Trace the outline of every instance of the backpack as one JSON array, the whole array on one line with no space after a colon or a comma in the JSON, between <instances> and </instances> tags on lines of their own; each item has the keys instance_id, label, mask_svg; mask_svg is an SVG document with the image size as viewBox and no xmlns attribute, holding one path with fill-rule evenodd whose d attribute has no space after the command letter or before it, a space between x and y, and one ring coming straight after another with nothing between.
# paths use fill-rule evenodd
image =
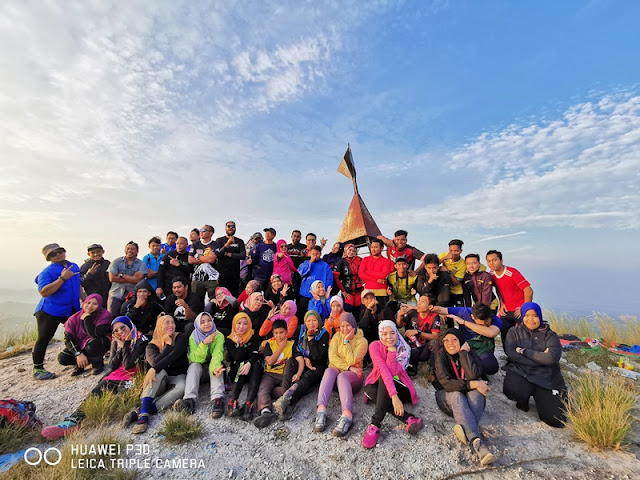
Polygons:
<instances>
[{"instance_id":1,"label":"backpack","mask_svg":"<svg viewBox=\"0 0 640 480\"><path fill-rule=\"evenodd\" d=\"M35 403L27 401L20 402L13 399L4 399L0 401L0 426L11 425L22 427L32 428L41 424L42 423L37 417L35 413L36 409Z\"/></svg>"}]
</instances>

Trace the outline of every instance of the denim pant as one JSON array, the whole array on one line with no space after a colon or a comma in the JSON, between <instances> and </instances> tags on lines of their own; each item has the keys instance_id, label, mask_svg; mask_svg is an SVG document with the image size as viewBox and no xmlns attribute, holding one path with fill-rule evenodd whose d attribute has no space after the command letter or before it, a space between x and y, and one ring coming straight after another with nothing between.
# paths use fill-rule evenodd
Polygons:
<instances>
[{"instance_id":1,"label":"denim pant","mask_svg":"<svg viewBox=\"0 0 640 480\"><path fill-rule=\"evenodd\" d=\"M446 414L453 417L457 423L462 426L468 439L471 441L479 436L478 425L485 408L485 396L475 389L468 392L448 392L439 389L436 393L436 402L439 408Z\"/></svg>"},{"instance_id":2,"label":"denim pant","mask_svg":"<svg viewBox=\"0 0 640 480\"><path fill-rule=\"evenodd\" d=\"M326 407L328 404L335 385L337 384L342 410L352 411L353 393L358 391L362 386L364 380L354 372L350 371L341 372L338 368L330 367L325 370L319 389L317 405Z\"/></svg>"}]
</instances>

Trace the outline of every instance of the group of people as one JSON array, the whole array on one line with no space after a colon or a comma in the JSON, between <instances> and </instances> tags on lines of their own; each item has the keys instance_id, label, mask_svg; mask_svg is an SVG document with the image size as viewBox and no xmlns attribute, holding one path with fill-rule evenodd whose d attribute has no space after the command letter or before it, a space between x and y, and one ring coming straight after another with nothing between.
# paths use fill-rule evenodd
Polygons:
<instances>
[{"instance_id":1,"label":"group of people","mask_svg":"<svg viewBox=\"0 0 640 480\"><path fill-rule=\"evenodd\" d=\"M478 428L491 378L501 368L495 354L495 338L500 334L507 358L503 393L525 412L533 396L540 419L553 427L563 427L566 387L558 366L562 350L558 336L550 329L533 297L531 285L515 268L504 265L501 251L488 250L484 266L478 253L462 256L463 241L454 238L444 254L425 253L407 244L407 232L399 229L391 240L383 236L369 240L369 255L360 258L355 244L335 243L328 254L321 254L327 243L308 233L303 245L301 231L293 230L290 243L276 239L276 229L269 227L253 234L246 243L236 236L236 222L225 223L225 235L213 240L214 229L210 224L191 231L189 240L170 230L164 244L158 236L149 239L149 253L139 260L139 246L133 241L126 243L123 256L109 263L100 244L88 245L88 258L81 267L67 260L64 247L48 243L41 252L50 264L36 278L41 298L35 313L39 337L33 348L34 378L42 381L55 376L44 368L45 351L59 324L65 324L65 345L58 358L60 364L74 366L71 375L81 375L90 364L92 373L104 375L89 395L100 395L107 390L118 392L133 387L133 378L139 370L145 371L140 408L123 418L125 428L133 423L133 433L146 432L150 416L170 407L194 414L201 382L209 382L211 417L218 418L225 414L264 428L277 418L285 422L293 414L300 399L318 389L314 432L324 431L329 423L327 409L333 390L339 392L341 411L332 433L336 436L345 436L353 423L353 394L364 388L364 399L376 407L361 444L368 449L376 445L384 416L389 412L402 422L409 435L420 431L423 422L404 408L419 401L412 380L422 362L436 390L435 400L441 411L455 419L454 433L460 441L471 446L483 466L496 460L482 439ZM45 428L42 435L55 439L79 428L83 417L82 405L62 422ZM246 384L245 398L239 400Z\"/></svg>"}]
</instances>

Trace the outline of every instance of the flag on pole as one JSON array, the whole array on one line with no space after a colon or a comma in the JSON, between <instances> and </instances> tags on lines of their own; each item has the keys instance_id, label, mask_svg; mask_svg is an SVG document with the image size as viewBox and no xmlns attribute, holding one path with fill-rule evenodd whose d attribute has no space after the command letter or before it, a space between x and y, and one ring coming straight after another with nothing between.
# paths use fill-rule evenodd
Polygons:
<instances>
[{"instance_id":1,"label":"flag on pole","mask_svg":"<svg viewBox=\"0 0 640 480\"><path fill-rule=\"evenodd\" d=\"M354 188L354 192L357 193L356 172L350 148L349 145L337 170L337 171L342 174L346 177L352 180Z\"/></svg>"}]
</instances>

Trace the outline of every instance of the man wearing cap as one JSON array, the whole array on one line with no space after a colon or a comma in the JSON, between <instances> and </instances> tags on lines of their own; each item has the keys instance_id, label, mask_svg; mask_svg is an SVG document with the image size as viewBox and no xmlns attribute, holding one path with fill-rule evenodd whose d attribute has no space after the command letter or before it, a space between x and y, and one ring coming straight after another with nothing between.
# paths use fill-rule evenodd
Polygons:
<instances>
[{"instance_id":1,"label":"man wearing cap","mask_svg":"<svg viewBox=\"0 0 640 480\"><path fill-rule=\"evenodd\" d=\"M408 271L409 264L405 256L398 256L395 261L395 272L390 273L387 279L388 282L387 293L389 297L390 308L396 313L401 304L416 306L416 290L417 274L413 272Z\"/></svg>"},{"instance_id":2,"label":"man wearing cap","mask_svg":"<svg viewBox=\"0 0 640 480\"><path fill-rule=\"evenodd\" d=\"M121 307L128 293L133 292L137 283L145 277L147 270L141 259L137 258L139 248L137 243L130 241L125 247L125 256L115 259L108 269L109 279L112 283L108 297L107 308L114 317L119 316Z\"/></svg>"},{"instance_id":3,"label":"man wearing cap","mask_svg":"<svg viewBox=\"0 0 640 480\"><path fill-rule=\"evenodd\" d=\"M317 279L323 282L326 291L333 286L333 273L330 266L321 259L321 247L314 244L309 253L309 259L303 262L298 269L298 272L302 278L300 290L300 296L298 304L297 316L303 318L308 309L309 301L312 299L311 286Z\"/></svg>"},{"instance_id":4,"label":"man wearing cap","mask_svg":"<svg viewBox=\"0 0 640 480\"><path fill-rule=\"evenodd\" d=\"M66 250L55 243L44 245L42 252L46 260L52 262L35 278L41 298L36 308L35 315L37 322L38 338L35 343L32 351L33 367L33 377L38 380L45 380L55 377L54 373L47 371L44 367L44 360L48 344L53 337L59 325L67 320L69 316L80 310L81 289L80 270L76 264L66 260Z\"/></svg>"},{"instance_id":5,"label":"man wearing cap","mask_svg":"<svg viewBox=\"0 0 640 480\"><path fill-rule=\"evenodd\" d=\"M263 230L265 234L263 242L259 243L252 249L248 263L253 265L252 273L253 279L259 281L262 289L265 289L269 281L273 271L273 263L277 247L273 240L276 234L276 230L272 227L268 227Z\"/></svg>"},{"instance_id":6,"label":"man wearing cap","mask_svg":"<svg viewBox=\"0 0 640 480\"><path fill-rule=\"evenodd\" d=\"M240 289L240 264L246 257L245 245L244 241L236 236L236 223L233 221L227 221L225 225L225 236L217 238L216 241L221 247L218 256L218 268L220 275L219 282L220 286L228 288L230 292L234 297L238 296Z\"/></svg>"},{"instance_id":7,"label":"man wearing cap","mask_svg":"<svg viewBox=\"0 0 640 480\"><path fill-rule=\"evenodd\" d=\"M103 308L107 308L107 303L109 291L111 284L108 273L108 269L110 265L110 261L103 258L104 250L101 244L94 243L88 246L88 257L80 268L81 284L87 296L95 293L100 294L103 299Z\"/></svg>"},{"instance_id":8,"label":"man wearing cap","mask_svg":"<svg viewBox=\"0 0 640 480\"><path fill-rule=\"evenodd\" d=\"M210 299L215 298L215 290L219 285L219 272L214 266L218 257L220 246L212 237L215 229L210 225L204 225L199 231L200 240L193 243L189 258L189 264L194 265L194 269L191 286L194 293L204 306L205 291ZM164 293L168 295L169 291Z\"/></svg>"}]
</instances>

